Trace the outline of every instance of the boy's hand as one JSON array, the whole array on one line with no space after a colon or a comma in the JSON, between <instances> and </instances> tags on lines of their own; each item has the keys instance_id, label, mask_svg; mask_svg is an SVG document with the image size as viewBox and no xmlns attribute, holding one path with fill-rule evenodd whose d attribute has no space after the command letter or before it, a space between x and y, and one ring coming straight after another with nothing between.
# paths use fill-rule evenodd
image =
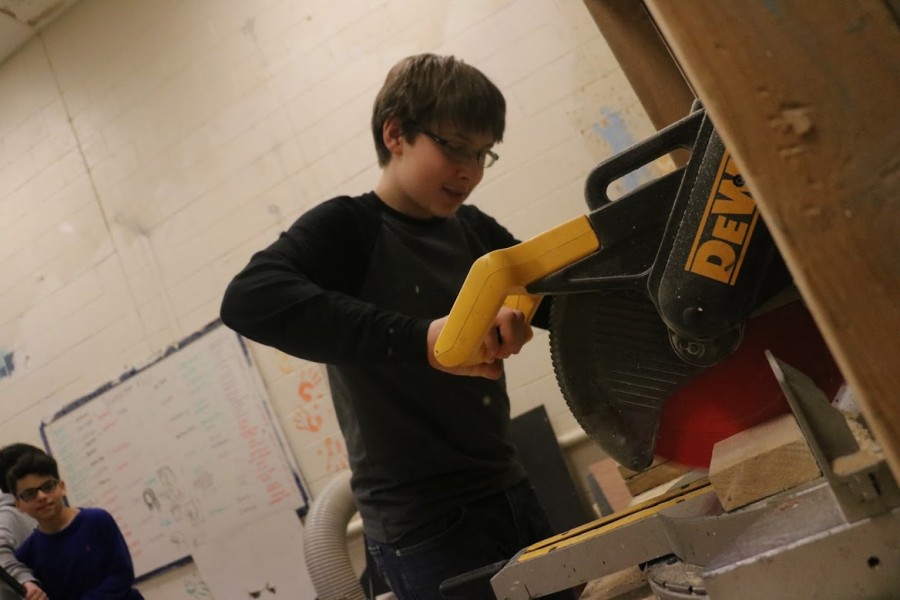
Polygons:
<instances>
[{"instance_id":1,"label":"boy's hand","mask_svg":"<svg viewBox=\"0 0 900 600\"><path fill-rule=\"evenodd\" d=\"M48 600L48 596L44 592L34 581L30 581L22 584L26 591L25 600Z\"/></svg>"},{"instance_id":2,"label":"boy's hand","mask_svg":"<svg viewBox=\"0 0 900 600\"><path fill-rule=\"evenodd\" d=\"M467 376L478 376L496 380L502 375L502 360L518 353L521 349L532 337L532 331L522 311L502 307L494 320L494 325L487 333L481 347L483 362L479 364L455 367L446 367L437 362L434 356L434 345L448 317L432 321L429 327L427 337L427 351L429 364L434 368L452 374Z\"/></svg>"}]
</instances>

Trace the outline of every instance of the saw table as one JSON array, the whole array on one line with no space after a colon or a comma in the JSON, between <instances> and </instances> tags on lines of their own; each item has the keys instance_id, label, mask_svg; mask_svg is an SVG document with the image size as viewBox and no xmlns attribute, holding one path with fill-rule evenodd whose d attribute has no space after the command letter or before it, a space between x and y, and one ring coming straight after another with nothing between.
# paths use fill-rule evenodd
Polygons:
<instances>
[{"instance_id":1,"label":"saw table","mask_svg":"<svg viewBox=\"0 0 900 600\"><path fill-rule=\"evenodd\" d=\"M585 583L639 564L644 565L646 578L657 597L665 600L707 597L714 599L894 598L900 588L900 491L883 460L855 460L859 470L835 472L835 461L861 452L843 418L806 376L769 355L772 366L823 474L820 479L726 513L706 478L680 485L666 494L526 548L490 580L498 599L511 600L534 598Z\"/></svg>"}]
</instances>

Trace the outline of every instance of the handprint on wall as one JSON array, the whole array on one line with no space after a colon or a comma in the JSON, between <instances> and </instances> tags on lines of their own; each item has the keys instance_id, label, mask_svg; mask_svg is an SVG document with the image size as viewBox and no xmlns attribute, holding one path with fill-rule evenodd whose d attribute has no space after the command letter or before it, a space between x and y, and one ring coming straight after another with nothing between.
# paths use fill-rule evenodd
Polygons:
<instances>
[{"instance_id":1,"label":"handprint on wall","mask_svg":"<svg viewBox=\"0 0 900 600\"><path fill-rule=\"evenodd\" d=\"M325 469L327 473L334 473L349 468L347 453L342 439L337 437L330 436L324 439L324 448L320 448L316 454L321 457L324 455L325 463Z\"/></svg>"},{"instance_id":2,"label":"handprint on wall","mask_svg":"<svg viewBox=\"0 0 900 600\"><path fill-rule=\"evenodd\" d=\"M324 385L325 383L320 370L318 366L311 365L300 370L300 377L297 392L302 403L292 412L292 420L295 428L299 431L317 432L323 427L323 417L320 411L320 404L326 397Z\"/></svg>"}]
</instances>

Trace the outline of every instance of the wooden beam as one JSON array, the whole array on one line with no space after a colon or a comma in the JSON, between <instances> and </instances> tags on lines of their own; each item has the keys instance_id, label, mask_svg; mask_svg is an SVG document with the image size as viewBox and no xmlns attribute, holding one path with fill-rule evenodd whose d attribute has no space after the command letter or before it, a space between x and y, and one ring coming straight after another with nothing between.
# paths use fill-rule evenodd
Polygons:
<instances>
[{"instance_id":1,"label":"wooden beam","mask_svg":"<svg viewBox=\"0 0 900 600\"><path fill-rule=\"evenodd\" d=\"M670 482L689 472L692 468L656 458L650 466L641 471L634 471L619 465L618 469L631 495L636 496L664 483Z\"/></svg>"},{"instance_id":2,"label":"wooden beam","mask_svg":"<svg viewBox=\"0 0 900 600\"><path fill-rule=\"evenodd\" d=\"M885 454L894 476L900 480L900 109L900 30L897 16L885 0L825 2L818 0L780 0L747 2L644 0L687 77L746 176L764 218L838 364L856 392L864 414Z\"/></svg>"},{"instance_id":3,"label":"wooden beam","mask_svg":"<svg viewBox=\"0 0 900 600\"><path fill-rule=\"evenodd\" d=\"M599 490L603 497L596 499L600 514L604 516L627 508L632 498L632 494L626 484L618 469L618 465L613 458L605 458L589 465L589 477L593 478Z\"/></svg>"},{"instance_id":4,"label":"wooden beam","mask_svg":"<svg viewBox=\"0 0 900 600\"><path fill-rule=\"evenodd\" d=\"M785 414L774 419L755 426L716 443L713 448L708 478L724 510L729 511L818 478L822 474L793 415Z\"/></svg>"},{"instance_id":5,"label":"wooden beam","mask_svg":"<svg viewBox=\"0 0 900 600\"><path fill-rule=\"evenodd\" d=\"M688 115L694 97L679 68L659 34L643 5L633 0L584 0L585 4L647 114L656 129L660 129Z\"/></svg>"}]
</instances>

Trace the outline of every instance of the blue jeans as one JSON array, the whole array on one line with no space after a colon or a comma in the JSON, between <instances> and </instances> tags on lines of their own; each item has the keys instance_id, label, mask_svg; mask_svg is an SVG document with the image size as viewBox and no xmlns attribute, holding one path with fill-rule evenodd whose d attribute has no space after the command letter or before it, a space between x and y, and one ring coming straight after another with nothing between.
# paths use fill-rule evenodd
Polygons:
<instances>
[{"instance_id":1,"label":"blue jeans","mask_svg":"<svg viewBox=\"0 0 900 600\"><path fill-rule=\"evenodd\" d=\"M367 539L368 549L383 577L399 600L441 600L439 586L445 580L494 563L507 560L523 548L553 535L545 513L530 482L526 480L497 494L462 505L455 514L432 524L394 544L389 544ZM566 592L561 598L573 598L572 593Z\"/></svg>"}]
</instances>

